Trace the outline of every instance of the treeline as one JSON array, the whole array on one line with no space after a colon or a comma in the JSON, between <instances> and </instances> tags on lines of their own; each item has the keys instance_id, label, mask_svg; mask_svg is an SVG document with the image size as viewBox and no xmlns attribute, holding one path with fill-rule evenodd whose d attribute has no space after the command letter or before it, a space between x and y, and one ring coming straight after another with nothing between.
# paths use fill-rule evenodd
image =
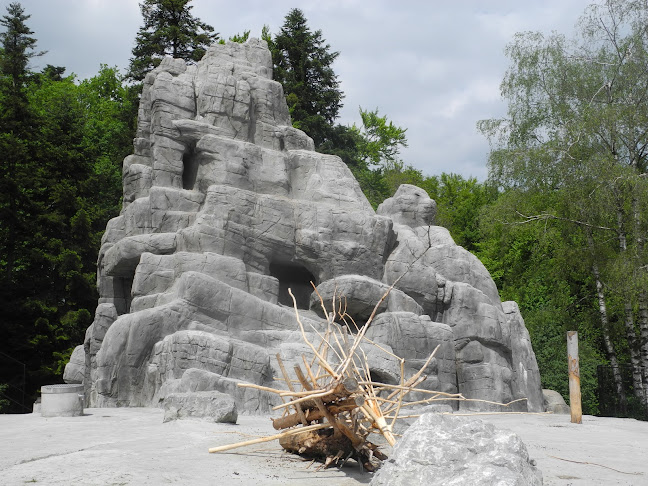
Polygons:
<instances>
[{"instance_id":1,"label":"treeline","mask_svg":"<svg viewBox=\"0 0 648 486\"><path fill-rule=\"evenodd\" d=\"M512 64L502 83L502 94L510 102L507 119L480 121L479 128L492 142L487 182L452 174L428 176L401 159L400 150L407 145L406 131L375 110L360 109L357 125L343 125L337 122L344 97L332 65L340 53L333 51L319 30L311 30L302 11L291 9L277 34L264 27L259 34L271 48L275 79L282 83L294 125L312 136L318 151L337 155L349 166L374 208L405 182L424 188L438 204L437 224L448 227L456 242L476 254L490 271L504 300L517 300L530 331L544 386L567 395L566 330L579 330L584 412L599 413L596 370L598 365L613 365L617 394L626 412L647 401L648 309L645 244L646 222L645 165L648 74L648 12L642 7L619 0L604 11L588 10L579 43L559 35L521 34L507 48ZM95 275L96 257L105 225L121 208L121 161L131 151L142 79L168 54L196 63L212 42L225 42L213 28L191 14L190 0L145 0L140 4L143 18L127 73L103 65L96 76L84 81L65 75L65 67L48 66L38 73L30 70L30 59L40 55L25 12L19 3L12 3L2 19L0 62L0 215L0 293L4 311L0 321L0 383L14 386L21 372L14 359L26 364L28 404L41 384L57 382L73 347L82 342L96 305ZM634 380L627 384L620 376L625 364L632 368ZM230 41L245 42L251 31L229 37Z\"/></svg>"},{"instance_id":2,"label":"treeline","mask_svg":"<svg viewBox=\"0 0 648 486\"><path fill-rule=\"evenodd\" d=\"M44 53L37 50L37 41L27 24L29 17L19 3L11 3L1 20L0 83L0 259L0 383L4 384L9 408L14 411L22 411L22 388L26 388L28 405L39 385L57 381L73 347L83 341L85 329L92 321L97 298L95 286L97 251L107 220L119 213L121 192L121 159L131 151L136 100L116 69L102 65L95 77L80 81L73 76L66 76L64 67L48 65L40 72L30 70L30 61ZM23 364L25 369L27 387L23 387Z\"/></svg>"}]
</instances>

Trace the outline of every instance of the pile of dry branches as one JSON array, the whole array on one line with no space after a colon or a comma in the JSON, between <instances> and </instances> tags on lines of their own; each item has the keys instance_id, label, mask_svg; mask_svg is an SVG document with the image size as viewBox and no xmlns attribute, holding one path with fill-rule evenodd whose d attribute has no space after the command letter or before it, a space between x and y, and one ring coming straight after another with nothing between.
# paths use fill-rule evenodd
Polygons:
<instances>
[{"instance_id":1,"label":"pile of dry branches","mask_svg":"<svg viewBox=\"0 0 648 486\"><path fill-rule=\"evenodd\" d=\"M395 442L394 425L399 418L405 418L401 413L405 407L425 404L440 400L463 400L462 396L417 388L426 378L424 372L439 347L434 350L419 371L409 378L404 377L405 361L366 337L366 333L379 307L391 292L392 286L375 306L369 319L360 328L346 311L345 299L340 296L334 297L331 310L327 310L320 295L320 302L327 319L326 331L322 332L312 328L308 334L298 312L294 297L296 318L304 341L314 355L309 359L302 354L302 363L294 366L294 377L290 376L279 354L277 359L287 390L279 390L252 384L240 384L241 387L251 387L279 395L284 402L273 409L285 411L283 416L273 420L274 428L283 432L267 437L210 449L209 452L217 452L277 439L285 450L315 459L322 460L325 468L335 464L341 465L350 458L356 459L367 471L375 471L387 457L368 439L371 433L381 434L388 444L393 446ZM372 345L400 362L400 383L396 385L372 382L365 349ZM404 399L412 392L427 394L428 398L409 402ZM309 339L309 334L317 337L316 343Z\"/></svg>"}]
</instances>

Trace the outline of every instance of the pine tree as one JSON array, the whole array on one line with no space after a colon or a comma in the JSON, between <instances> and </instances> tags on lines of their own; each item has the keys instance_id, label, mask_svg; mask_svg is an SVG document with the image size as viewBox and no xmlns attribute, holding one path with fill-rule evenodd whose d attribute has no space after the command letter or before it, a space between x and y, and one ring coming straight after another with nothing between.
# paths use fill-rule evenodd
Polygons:
<instances>
[{"instance_id":1,"label":"pine tree","mask_svg":"<svg viewBox=\"0 0 648 486\"><path fill-rule=\"evenodd\" d=\"M0 203L0 302L3 306L0 321L0 384L10 384L8 390L16 389L12 381L22 369L15 369L16 360L26 364L27 376L26 396L29 401L41 385L58 381L65 363L74 346L81 343L96 306L95 276L97 252L107 220L117 215L121 183L121 160L132 148L132 88L125 88L116 70L104 66L97 77L79 83L71 76L64 76L64 67L48 66L40 73L29 70L29 59L35 55L36 40L25 23L28 18L19 4L12 3L0 23L5 29L0 35ZM25 411L13 399L9 411Z\"/></svg>"},{"instance_id":2,"label":"pine tree","mask_svg":"<svg viewBox=\"0 0 648 486\"><path fill-rule=\"evenodd\" d=\"M20 298L31 293L31 282L24 273L25 263L31 248L24 244L31 230L30 224L34 219L34 210L30 197L34 173L37 168L33 155L33 135L36 126L35 117L29 105L27 87L30 75L28 68L30 58L39 54L34 51L36 41L26 23L29 17L19 3L11 3L7 8L7 14L0 19L0 25L5 29L0 35L0 116L0 212L0 301L2 305L2 315L0 329L0 350L4 355L21 355L23 348L14 346L17 341L12 338L23 331L18 328L21 321L23 308ZM10 383L16 371L9 366L0 366L0 383Z\"/></svg>"},{"instance_id":3,"label":"pine tree","mask_svg":"<svg viewBox=\"0 0 648 486\"><path fill-rule=\"evenodd\" d=\"M330 52L330 45L325 43L320 29L312 33L302 11L295 8L288 13L281 31L270 44L274 66L274 79L282 84L294 126L302 130L312 137L317 148L330 137L335 121L342 106L343 93L339 88L339 81L331 66L340 52Z\"/></svg>"},{"instance_id":4,"label":"pine tree","mask_svg":"<svg viewBox=\"0 0 648 486\"><path fill-rule=\"evenodd\" d=\"M131 58L127 78L136 81L142 81L148 72L158 66L164 56L168 55L176 58L180 58L190 62L195 62L201 59L205 52L207 47L219 39L219 34L214 32L214 28L191 15L192 6L189 6L190 0L144 0L140 5L141 12L144 20L144 25L140 28L136 38L136 46L132 49L133 58Z\"/></svg>"},{"instance_id":5,"label":"pine tree","mask_svg":"<svg viewBox=\"0 0 648 486\"><path fill-rule=\"evenodd\" d=\"M11 3L7 8L7 14L2 17L0 23L6 30L0 34L0 40L3 49L0 58L0 99L2 106L0 113L0 149L3 155L0 165L0 247L2 275L6 284L11 282L16 261L16 248L20 230L26 230L24 223L27 215L24 198L24 192L21 188L23 180L30 172L28 168L30 159L29 140L34 127L33 116L28 106L26 85L28 77L28 68L29 58L43 54L34 52L36 41L25 22L30 16L26 15L20 3Z\"/></svg>"}]
</instances>

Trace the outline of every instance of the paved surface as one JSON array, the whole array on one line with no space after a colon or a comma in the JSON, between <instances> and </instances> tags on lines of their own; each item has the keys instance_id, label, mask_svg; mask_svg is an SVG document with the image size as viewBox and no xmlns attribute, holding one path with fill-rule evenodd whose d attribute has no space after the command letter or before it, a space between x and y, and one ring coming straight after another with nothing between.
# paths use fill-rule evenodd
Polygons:
<instances>
[{"instance_id":1,"label":"paved surface","mask_svg":"<svg viewBox=\"0 0 648 486\"><path fill-rule=\"evenodd\" d=\"M206 451L211 447L276 433L267 417L240 416L238 425L214 424L191 420L162 423L163 414L160 409L86 409L86 416L67 418L43 418L39 414L17 415L0 415L0 485L40 484L45 485L215 485L314 485L343 486L369 483L372 475L360 472L351 460L342 470L332 469L319 471L297 457L283 453L276 441L218 454L210 454ZM648 423L627 419L584 417L582 425L570 424L569 416L537 415L485 415L478 418L492 422L498 427L512 430L520 435L543 473L546 485L576 486L605 485L648 485Z\"/></svg>"}]
</instances>

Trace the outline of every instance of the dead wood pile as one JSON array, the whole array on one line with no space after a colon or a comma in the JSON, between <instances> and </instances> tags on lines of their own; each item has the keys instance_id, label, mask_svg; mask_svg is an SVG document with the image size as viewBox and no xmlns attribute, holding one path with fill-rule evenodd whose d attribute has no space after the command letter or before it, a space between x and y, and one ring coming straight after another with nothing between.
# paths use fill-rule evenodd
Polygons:
<instances>
[{"instance_id":1,"label":"dead wood pile","mask_svg":"<svg viewBox=\"0 0 648 486\"><path fill-rule=\"evenodd\" d=\"M334 297L331 310L327 310L320 296L320 303L328 318L325 332L310 329L310 336L317 336L316 343L311 340L301 320L295 303L296 319L304 341L312 352L312 359L302 355L302 363L293 367L294 376L290 375L278 353L276 357L286 389L280 390L252 384L239 384L239 386L256 388L279 395L284 403L273 408L284 412L282 417L273 419L274 428L283 432L271 436L210 449L209 452L218 452L277 439L285 450L324 462L324 466L341 465L350 458L356 459L367 471L375 471L387 457L369 438L371 433L380 434L389 445L395 445L393 427L405 407L426 404L434 401L464 399L460 394L450 394L417 388L426 378L424 372L439 347L433 351L419 371L409 378L404 375L405 361L369 339L365 335L379 307L389 294L393 285L375 306L371 316L360 328L346 312L345 301L341 296ZM400 384L394 385L372 382L365 352L366 346L373 346L400 362ZM405 400L409 392L419 392L429 395L426 399L409 402Z\"/></svg>"}]
</instances>

